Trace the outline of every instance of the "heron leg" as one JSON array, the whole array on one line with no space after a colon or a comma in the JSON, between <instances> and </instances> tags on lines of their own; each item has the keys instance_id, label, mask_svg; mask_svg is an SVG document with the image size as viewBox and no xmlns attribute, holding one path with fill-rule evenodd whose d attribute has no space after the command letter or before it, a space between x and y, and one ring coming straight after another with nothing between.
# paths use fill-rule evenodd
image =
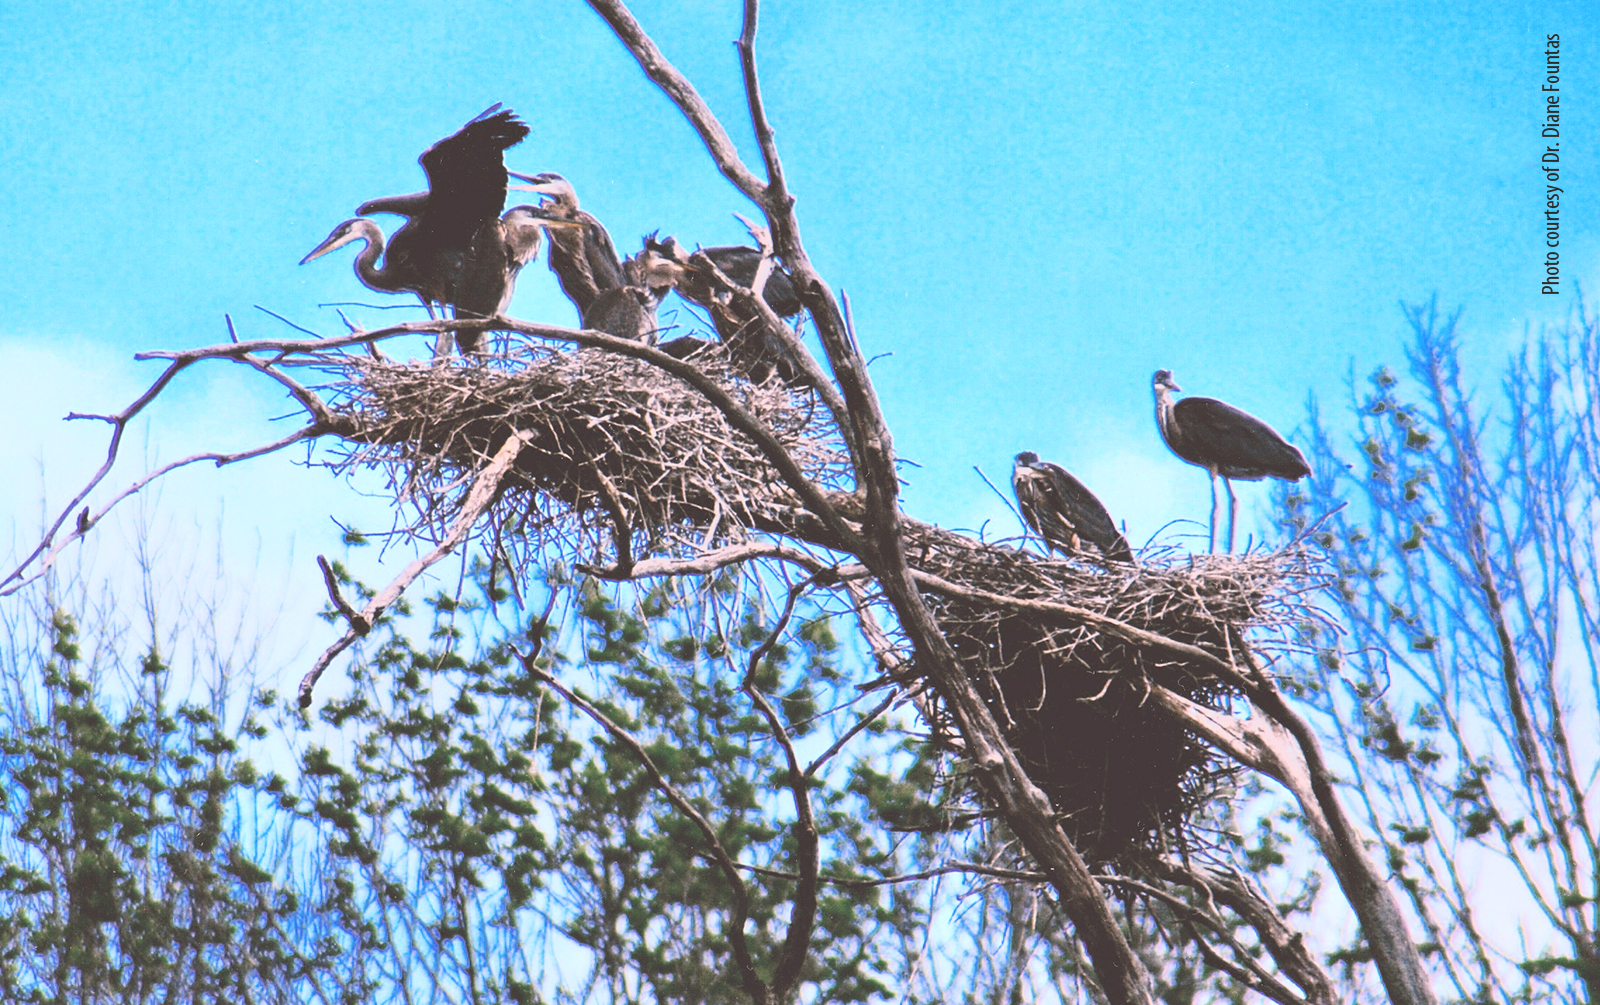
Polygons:
<instances>
[{"instance_id":1,"label":"heron leg","mask_svg":"<svg viewBox=\"0 0 1600 1005\"><path fill-rule=\"evenodd\" d=\"M435 361L446 359L453 354L456 341L455 333L447 330L437 334L435 345ZM445 316L444 306L441 302L439 314L441 319ZM429 310L430 318L434 317L431 304Z\"/></svg>"},{"instance_id":2,"label":"heron leg","mask_svg":"<svg viewBox=\"0 0 1600 1005\"><path fill-rule=\"evenodd\" d=\"M1231 481L1226 478L1223 479L1229 502L1229 514L1227 536L1227 552L1231 554L1234 548L1236 515L1237 511L1237 499L1231 488Z\"/></svg>"},{"instance_id":3,"label":"heron leg","mask_svg":"<svg viewBox=\"0 0 1600 1005\"><path fill-rule=\"evenodd\" d=\"M1208 554L1214 554L1215 550L1218 501L1215 487L1216 475L1214 471L1210 472L1211 502L1208 547Z\"/></svg>"}]
</instances>

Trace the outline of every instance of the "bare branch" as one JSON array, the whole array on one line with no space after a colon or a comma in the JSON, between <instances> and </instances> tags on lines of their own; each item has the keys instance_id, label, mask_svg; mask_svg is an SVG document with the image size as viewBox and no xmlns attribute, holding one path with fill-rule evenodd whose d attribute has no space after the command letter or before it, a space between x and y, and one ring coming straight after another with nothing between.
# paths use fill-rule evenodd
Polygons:
<instances>
[{"instance_id":1,"label":"bare branch","mask_svg":"<svg viewBox=\"0 0 1600 1005\"><path fill-rule=\"evenodd\" d=\"M362 635L369 631L372 626L361 617L345 599L340 591L334 571L325 556L317 555L317 562L324 576L325 586L330 600L352 628L357 628Z\"/></svg>"},{"instance_id":2,"label":"bare branch","mask_svg":"<svg viewBox=\"0 0 1600 1005\"><path fill-rule=\"evenodd\" d=\"M579 571L605 579L638 579L667 576L705 575L723 568L757 559L774 558L800 567L814 573L835 567L798 549L775 542L760 541L741 543L702 553L691 559L649 558L636 561L626 577L615 569L606 569L585 565L576 566ZM859 567L848 567L837 571L841 578L866 575L865 570Z\"/></svg>"},{"instance_id":3,"label":"bare branch","mask_svg":"<svg viewBox=\"0 0 1600 1005\"><path fill-rule=\"evenodd\" d=\"M756 204L764 204L766 185L742 163L735 146L724 128L689 81L667 60L641 27L626 6L616 0L589 0L591 7L605 19L648 76L677 106L700 136L713 160L722 174Z\"/></svg>"},{"instance_id":4,"label":"bare branch","mask_svg":"<svg viewBox=\"0 0 1600 1005\"><path fill-rule=\"evenodd\" d=\"M807 773L802 772L792 741L776 712L756 684L756 675L761 661L769 654L788 625L801 594L825 573L819 573L789 588L784 609L776 625L765 641L750 654L741 688L765 718L786 759L789 783L796 814L793 830L800 874L784 944L772 981L772 994L780 1001L786 1000L800 973L808 952L816 915L819 862L818 837L808 791Z\"/></svg>"},{"instance_id":5,"label":"bare branch","mask_svg":"<svg viewBox=\"0 0 1600 1005\"><path fill-rule=\"evenodd\" d=\"M54 534L65 522L73 507L93 490L114 462L124 422L119 422L119 429L113 436L112 452L105 465L65 509L41 544L27 559L8 575L0 596L6 596L21 590L47 573L63 551L75 541L82 539L111 509L173 470L204 461L210 461L220 467L266 455L301 441L324 434L330 430L317 424L305 427L269 444L236 453L205 452L191 455L158 468L135 481L95 512L86 507L79 513L71 533L45 553L37 571L31 574L26 573L27 568L49 544Z\"/></svg>"},{"instance_id":6,"label":"bare branch","mask_svg":"<svg viewBox=\"0 0 1600 1005\"><path fill-rule=\"evenodd\" d=\"M980 875L1011 882L1025 882L1048 883L1048 877L1042 872L1012 870L977 863L956 862L925 870L874 879L854 879L842 877L820 876L819 882L846 888L870 888L924 880L952 874L967 874ZM741 863L738 867L750 873L795 881L800 879L799 874Z\"/></svg>"},{"instance_id":7,"label":"bare branch","mask_svg":"<svg viewBox=\"0 0 1600 1005\"><path fill-rule=\"evenodd\" d=\"M759 0L744 0L743 28L737 44L739 51L749 114L769 179L763 203L781 212L787 211L793 204L793 197L788 193L781 161L777 152L774 134L765 112L755 60L755 42L759 13Z\"/></svg>"},{"instance_id":8,"label":"bare branch","mask_svg":"<svg viewBox=\"0 0 1600 1005\"><path fill-rule=\"evenodd\" d=\"M310 705L315 684L330 663L359 637L366 634L382 614L418 576L447 555L469 535L475 523L493 500L507 471L524 445L532 440L532 434L519 432L508 438L477 477L446 536L428 553L410 562L392 582L373 597L351 623L344 636L325 651L302 680L299 689L299 705L303 708Z\"/></svg>"},{"instance_id":9,"label":"bare branch","mask_svg":"<svg viewBox=\"0 0 1600 1005\"><path fill-rule=\"evenodd\" d=\"M834 756L853 738L865 729L893 704L900 696L898 692L892 692L860 719L808 765L804 773L807 778L814 776L821 766Z\"/></svg>"},{"instance_id":10,"label":"bare branch","mask_svg":"<svg viewBox=\"0 0 1600 1005\"><path fill-rule=\"evenodd\" d=\"M734 911L726 932L730 945L740 969L745 990L758 1003L768 1002L770 995L769 987L759 978L750 954L744 930L749 910L748 891L740 875L740 866L719 840L714 827L664 775L640 742L577 692L566 687L536 663L531 656L523 658L524 669L532 676L547 685L586 714L634 756L669 802L698 828L706 842L711 856L729 882L734 903Z\"/></svg>"}]
</instances>

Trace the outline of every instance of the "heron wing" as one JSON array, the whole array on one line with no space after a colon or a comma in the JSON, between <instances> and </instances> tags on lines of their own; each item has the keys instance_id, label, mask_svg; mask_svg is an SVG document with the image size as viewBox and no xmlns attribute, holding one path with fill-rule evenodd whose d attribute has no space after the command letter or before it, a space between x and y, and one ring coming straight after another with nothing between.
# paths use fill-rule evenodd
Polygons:
<instances>
[{"instance_id":1,"label":"heron wing","mask_svg":"<svg viewBox=\"0 0 1600 1005\"><path fill-rule=\"evenodd\" d=\"M1103 553L1111 557L1132 562L1131 551L1102 503L1081 481L1060 466L1049 462L1041 462L1036 466L1048 474L1048 485L1053 497L1052 504L1062 513L1065 520L1079 537L1092 543Z\"/></svg>"},{"instance_id":2,"label":"heron wing","mask_svg":"<svg viewBox=\"0 0 1600 1005\"><path fill-rule=\"evenodd\" d=\"M753 282L761 261L760 249L746 246L720 246L703 249L705 253L720 270L741 287L748 288ZM802 305L787 272L775 263L762 293L768 305L781 317L789 317L800 313Z\"/></svg>"},{"instance_id":3,"label":"heron wing","mask_svg":"<svg viewBox=\"0 0 1600 1005\"><path fill-rule=\"evenodd\" d=\"M1023 517L1030 527L1044 539L1050 548L1068 554L1074 553L1077 530L1069 518L1069 512L1065 509L1048 473L1039 466L1019 465L1014 468L1013 486Z\"/></svg>"},{"instance_id":4,"label":"heron wing","mask_svg":"<svg viewBox=\"0 0 1600 1005\"><path fill-rule=\"evenodd\" d=\"M507 180L502 153L523 140L531 131L511 110L500 110L496 104L454 134L434 144L418 158L429 179L429 197L425 209L429 224L447 232L459 228L465 241L485 219L499 217L505 201Z\"/></svg>"},{"instance_id":5,"label":"heron wing","mask_svg":"<svg viewBox=\"0 0 1600 1005\"><path fill-rule=\"evenodd\" d=\"M1301 452L1266 423L1244 411L1219 400L1202 397L1190 397L1177 401L1174 414L1183 436L1182 457L1198 465L1214 469L1226 478L1253 480L1271 475L1292 480L1308 474L1309 469Z\"/></svg>"}]
</instances>

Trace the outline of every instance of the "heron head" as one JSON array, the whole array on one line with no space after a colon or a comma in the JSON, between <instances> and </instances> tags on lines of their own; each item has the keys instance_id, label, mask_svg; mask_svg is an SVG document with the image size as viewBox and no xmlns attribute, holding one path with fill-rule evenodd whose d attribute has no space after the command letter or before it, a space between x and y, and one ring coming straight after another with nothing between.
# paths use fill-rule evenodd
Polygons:
<instances>
[{"instance_id":1,"label":"heron head","mask_svg":"<svg viewBox=\"0 0 1600 1005\"><path fill-rule=\"evenodd\" d=\"M690 256L688 251L671 236L660 238L658 232L653 232L646 236L644 246L646 251L651 252L681 265L686 265Z\"/></svg>"},{"instance_id":2,"label":"heron head","mask_svg":"<svg viewBox=\"0 0 1600 1005\"><path fill-rule=\"evenodd\" d=\"M566 203L575 208L578 204L575 190L571 183L561 175L553 172L545 172L530 176L515 172L507 171L508 176L529 183L525 185L512 185L507 188L513 191L528 191L553 197L559 203Z\"/></svg>"},{"instance_id":3,"label":"heron head","mask_svg":"<svg viewBox=\"0 0 1600 1005\"><path fill-rule=\"evenodd\" d=\"M1039 457L1035 452L1029 451L1024 451L1015 455L1014 462L1016 466L1033 466L1039 462Z\"/></svg>"},{"instance_id":4,"label":"heron head","mask_svg":"<svg viewBox=\"0 0 1600 1005\"><path fill-rule=\"evenodd\" d=\"M1153 386L1156 390L1181 391L1181 389L1176 383L1170 370L1162 369L1156 371L1153 376Z\"/></svg>"},{"instance_id":5,"label":"heron head","mask_svg":"<svg viewBox=\"0 0 1600 1005\"><path fill-rule=\"evenodd\" d=\"M383 236L377 225L363 218L353 218L343 222L336 227L325 240L303 258L299 264L303 265L340 247L358 240L366 240L370 243L381 242Z\"/></svg>"},{"instance_id":6,"label":"heron head","mask_svg":"<svg viewBox=\"0 0 1600 1005\"><path fill-rule=\"evenodd\" d=\"M633 284L656 290L661 290L675 286L685 273L685 267L672 257L667 248L654 240L654 234L645 241L643 251L624 262L625 273Z\"/></svg>"},{"instance_id":7,"label":"heron head","mask_svg":"<svg viewBox=\"0 0 1600 1005\"><path fill-rule=\"evenodd\" d=\"M513 207L502 216L503 223L521 226L538 226L561 229L581 229L583 224L558 215L548 206L523 204Z\"/></svg>"}]
</instances>

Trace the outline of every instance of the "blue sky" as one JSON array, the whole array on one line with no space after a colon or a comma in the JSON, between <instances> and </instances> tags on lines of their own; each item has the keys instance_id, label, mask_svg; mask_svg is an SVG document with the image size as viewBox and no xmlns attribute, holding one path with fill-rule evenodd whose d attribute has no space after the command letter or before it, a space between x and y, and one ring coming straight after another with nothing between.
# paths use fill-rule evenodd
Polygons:
<instances>
[{"instance_id":1,"label":"blue sky","mask_svg":"<svg viewBox=\"0 0 1600 1005\"><path fill-rule=\"evenodd\" d=\"M1458 305L1484 378L1527 329L1564 317L1575 298L1541 296L1544 36L1560 33L1563 53L1564 281L1591 284L1597 270L1594 6L1577 3L1170 4L1154 9L1107 4L769 4L758 57L810 254L836 289L848 292L877 384L907 468L906 510L944 524L1015 532L1003 506L970 471L976 463L1003 485L1013 452L1030 448L1082 475L1140 543L1171 518L1206 518L1206 478L1168 455L1154 431L1148 376L1169 367L1188 391L1224 398L1292 431L1310 392L1337 402L1348 374L1401 358L1400 300ZM0 506L21 539L36 525L41 487L57 502L98 463L104 428L62 426L64 413L118 409L156 371L131 353L223 341L225 312L247 337L288 333L255 304L317 329L340 330L328 301L384 302L352 278L348 252L298 268L297 260L364 199L423 187L417 154L496 100L523 114L534 133L507 157L513 170L563 172L625 250L656 228L689 244L739 241L747 205L713 170L694 137L588 7L575 3L89 3L0 7L0 304L0 423ZM281 457L238 470L188 472L166 495L204 516L225 505L233 533L298 544L291 590L314 606L318 580L310 554L333 547L331 516L377 527L382 506ZM157 409L113 484L126 484L144 460L264 442L285 407L271 391L220 368L197 372ZM635 12L749 151L735 55L736 2L640 3ZM524 274L514 314L570 324L574 315L541 265ZM405 313L355 310L370 327Z\"/></svg>"}]
</instances>

